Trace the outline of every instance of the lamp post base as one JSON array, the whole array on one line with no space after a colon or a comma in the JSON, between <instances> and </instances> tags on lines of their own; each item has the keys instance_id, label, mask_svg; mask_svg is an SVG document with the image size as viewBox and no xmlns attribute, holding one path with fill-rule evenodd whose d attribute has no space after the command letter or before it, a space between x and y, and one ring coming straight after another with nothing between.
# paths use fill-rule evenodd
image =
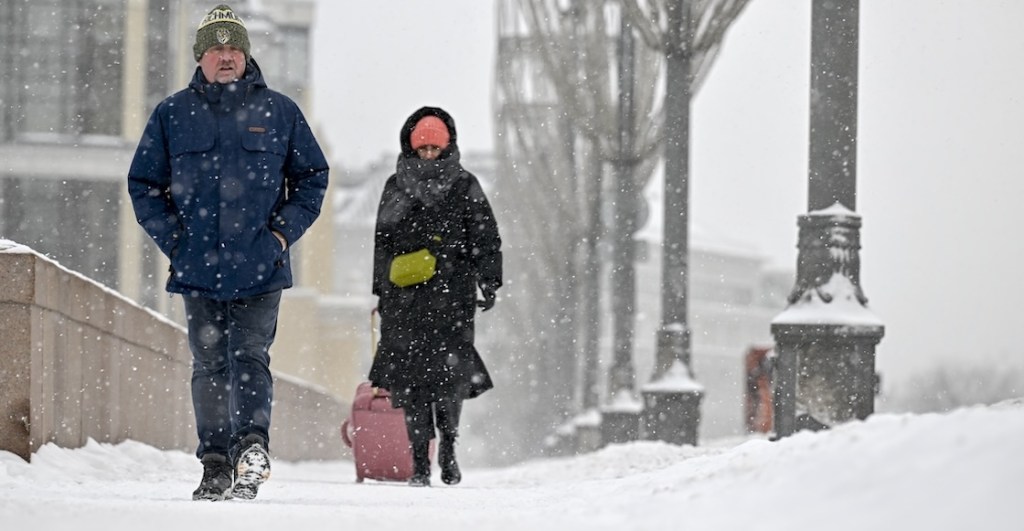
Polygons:
<instances>
[{"instance_id":1,"label":"lamp post base","mask_svg":"<svg viewBox=\"0 0 1024 531\"><path fill-rule=\"evenodd\" d=\"M646 391L642 393L645 405L644 418L645 438L649 440L658 440L674 444L682 444L696 445L698 438L698 430L700 418L700 405L704 392L692 390L684 391Z\"/></svg>"},{"instance_id":2,"label":"lamp post base","mask_svg":"<svg viewBox=\"0 0 1024 531\"><path fill-rule=\"evenodd\" d=\"M885 331L882 326L813 325L776 325L771 326L776 339L776 362L772 377L774 390L773 407L774 413L773 426L776 437L784 437L804 429L818 430L854 419L863 420L873 413L878 378L875 372L875 348Z\"/></svg>"},{"instance_id":3,"label":"lamp post base","mask_svg":"<svg viewBox=\"0 0 1024 531\"><path fill-rule=\"evenodd\" d=\"M600 425L589 425L577 427L576 449L577 454L588 453L598 450L602 445L602 430Z\"/></svg>"},{"instance_id":4,"label":"lamp post base","mask_svg":"<svg viewBox=\"0 0 1024 531\"><path fill-rule=\"evenodd\" d=\"M632 411L606 411L602 411L601 434L602 445L613 444L619 444L640 440L641 413Z\"/></svg>"}]
</instances>

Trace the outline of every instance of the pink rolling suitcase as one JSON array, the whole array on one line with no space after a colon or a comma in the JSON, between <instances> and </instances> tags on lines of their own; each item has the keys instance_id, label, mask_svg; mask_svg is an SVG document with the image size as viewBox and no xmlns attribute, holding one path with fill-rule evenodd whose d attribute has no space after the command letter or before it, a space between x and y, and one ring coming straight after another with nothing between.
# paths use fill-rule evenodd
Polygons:
<instances>
[{"instance_id":1,"label":"pink rolling suitcase","mask_svg":"<svg viewBox=\"0 0 1024 531\"><path fill-rule=\"evenodd\" d=\"M344 441L352 450L356 471L356 481L361 483L364 479L404 481L413 475L412 458L405 423L403 409L396 409L391 406L390 395L387 390L373 387L370 382L362 382L358 387L354 398L350 417L342 423L341 434Z\"/></svg>"},{"instance_id":2,"label":"pink rolling suitcase","mask_svg":"<svg viewBox=\"0 0 1024 531\"><path fill-rule=\"evenodd\" d=\"M389 392L385 389L373 387L368 380L358 385L349 418L342 423L341 435L346 445L351 447L356 470L356 482L362 482L367 478L376 480L407 481L413 474L412 456L404 418L404 410L392 407ZM371 315L371 330L375 331L375 308ZM376 334L373 333L372 345L375 351ZM431 457L434 449L434 440L431 440Z\"/></svg>"}]
</instances>

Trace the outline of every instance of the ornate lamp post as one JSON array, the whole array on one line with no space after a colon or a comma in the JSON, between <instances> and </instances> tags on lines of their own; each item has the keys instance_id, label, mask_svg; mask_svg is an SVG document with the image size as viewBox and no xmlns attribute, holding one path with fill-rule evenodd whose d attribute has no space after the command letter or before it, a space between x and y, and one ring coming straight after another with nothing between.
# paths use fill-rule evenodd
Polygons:
<instances>
[{"instance_id":1,"label":"ornate lamp post","mask_svg":"<svg viewBox=\"0 0 1024 531\"><path fill-rule=\"evenodd\" d=\"M771 329L776 341L776 364L773 376L774 392L774 428L777 436L787 436L801 429L818 429L855 418L862 419L873 413L876 382L875 367L875 348L885 332L882 323L866 306L867 300L860 286L860 216L856 214L857 64L859 1L813 0L812 19L809 184L808 214L799 217L799 249L796 284L788 300L790 306L773 320Z\"/></svg>"},{"instance_id":2,"label":"ornate lamp post","mask_svg":"<svg viewBox=\"0 0 1024 531\"><path fill-rule=\"evenodd\" d=\"M614 337L613 362L609 372L608 401L601 408L603 443L622 443L640 439L640 421L642 406L635 393L635 372L633 362L633 348L635 321L636 286L635 263L635 233L637 229L639 196L635 182L633 152L635 121L633 95L634 83L635 39L626 17L621 15L618 56L619 84L618 126L619 130L619 152L615 162L616 186L614 197L614 267L611 278Z\"/></svg>"},{"instance_id":3,"label":"ornate lamp post","mask_svg":"<svg viewBox=\"0 0 1024 531\"><path fill-rule=\"evenodd\" d=\"M657 337L655 365L651 380L643 389L645 438L681 444L696 444L703 388L694 378L692 373L690 331L687 324L688 290L689 139L691 87L690 65L693 37L690 1L680 0L667 5L668 37L665 106L666 117L664 213L662 260L662 318Z\"/></svg>"}]
</instances>

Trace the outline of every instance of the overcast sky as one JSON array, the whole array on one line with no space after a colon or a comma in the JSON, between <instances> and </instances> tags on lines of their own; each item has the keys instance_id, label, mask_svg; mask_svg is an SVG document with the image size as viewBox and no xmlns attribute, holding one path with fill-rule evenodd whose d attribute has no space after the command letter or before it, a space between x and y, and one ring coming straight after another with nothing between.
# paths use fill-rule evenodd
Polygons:
<instances>
[{"instance_id":1,"label":"overcast sky","mask_svg":"<svg viewBox=\"0 0 1024 531\"><path fill-rule=\"evenodd\" d=\"M440 106L449 111L455 119L462 151L492 149L491 102L496 41L494 3L484 0L446 0L442 2L426 2L422 0L389 0L385 2L354 2L330 0L317 0L317 22L314 26L314 98L317 122L329 142L334 160L348 167L358 167L386 153L389 158L397 154L399 129L411 112L424 105Z\"/></svg>"},{"instance_id":2,"label":"overcast sky","mask_svg":"<svg viewBox=\"0 0 1024 531\"><path fill-rule=\"evenodd\" d=\"M1018 235L1024 216L1018 204L1024 197L1020 155L1024 140L1024 2L1017 0L905 0L861 2L858 192L858 213L863 216L861 280L870 305L886 325L886 336L878 348L880 372L898 378L950 360L1006 360L1023 364L1024 288L1020 272L1024 257L1024 243ZM727 35L723 51L693 104L692 223L752 245L773 264L794 269L796 258L797 216L806 212L810 0L753 0ZM463 151L492 147L491 107L496 23L493 3L481 0L350 2L319 0L314 39L314 119L322 130L338 165L355 166L396 153L398 130L407 115L420 105L440 105L455 115Z\"/></svg>"}]
</instances>

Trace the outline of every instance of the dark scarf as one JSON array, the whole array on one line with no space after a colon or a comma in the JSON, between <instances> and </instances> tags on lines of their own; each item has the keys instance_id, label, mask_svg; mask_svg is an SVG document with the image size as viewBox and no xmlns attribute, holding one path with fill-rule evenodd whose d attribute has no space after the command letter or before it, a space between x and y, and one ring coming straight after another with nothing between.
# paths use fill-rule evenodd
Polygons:
<instances>
[{"instance_id":1,"label":"dark scarf","mask_svg":"<svg viewBox=\"0 0 1024 531\"><path fill-rule=\"evenodd\" d=\"M409 156L405 154L399 156L396 166L396 180L399 188L406 195L429 208L433 207L445 200L452 187L463 174L463 170L460 163L460 155L457 147L452 146L450 152L443 158L432 160L424 160L415 155Z\"/></svg>"}]
</instances>

